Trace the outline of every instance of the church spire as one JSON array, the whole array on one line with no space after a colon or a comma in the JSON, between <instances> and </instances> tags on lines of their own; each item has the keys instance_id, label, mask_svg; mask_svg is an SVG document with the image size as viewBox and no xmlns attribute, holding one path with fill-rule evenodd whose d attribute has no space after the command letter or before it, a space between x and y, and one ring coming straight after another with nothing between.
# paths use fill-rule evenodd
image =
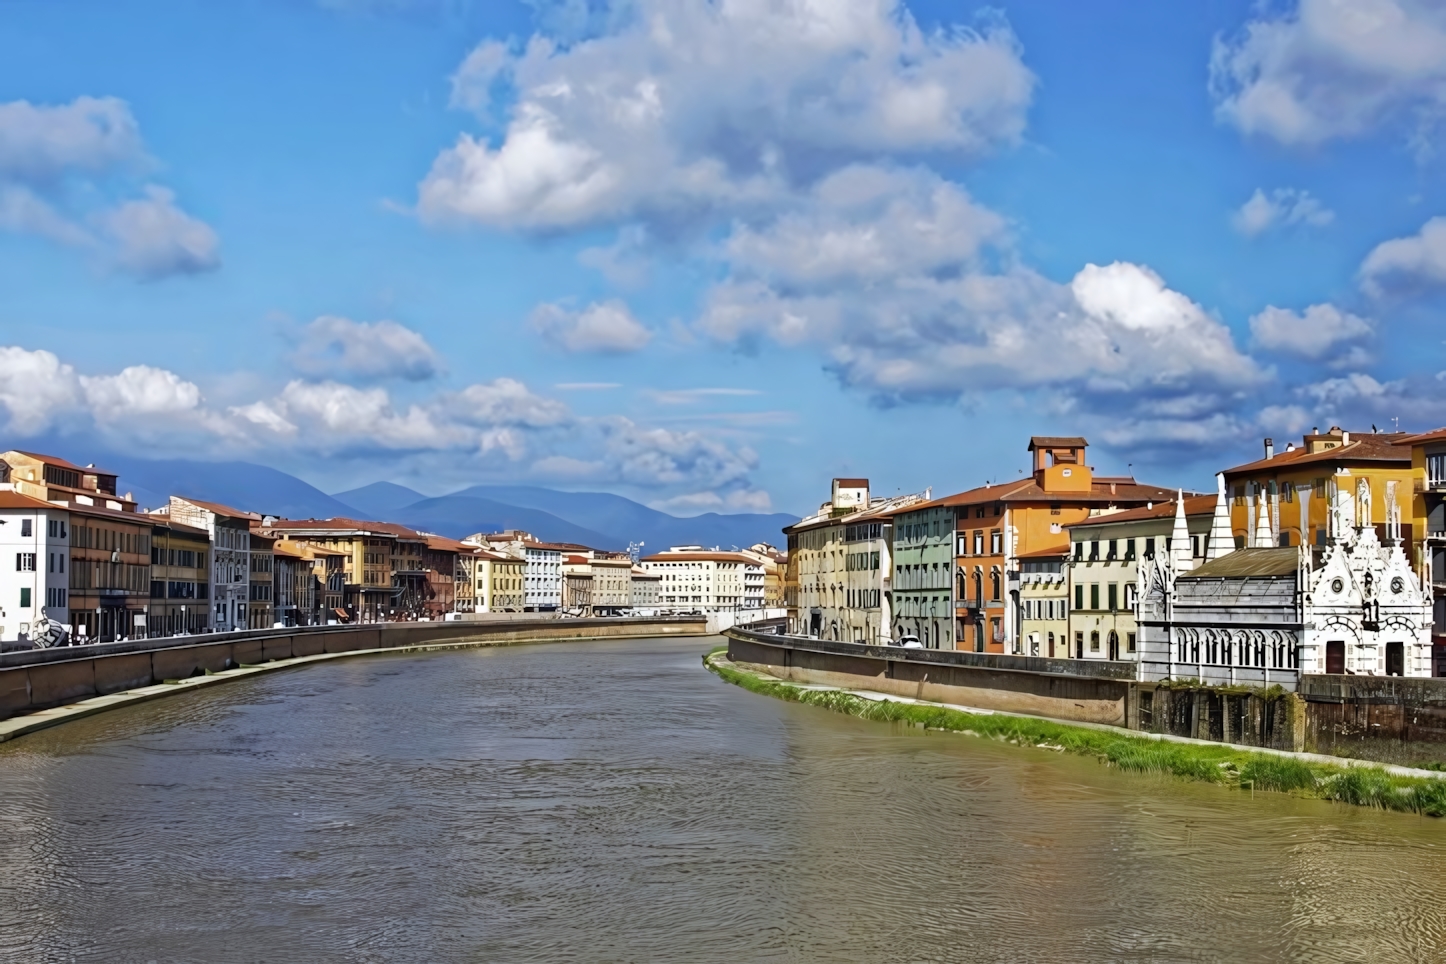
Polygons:
<instances>
[{"instance_id":1,"label":"church spire","mask_svg":"<svg viewBox=\"0 0 1446 964\"><path fill-rule=\"evenodd\" d=\"M1224 473L1217 473L1217 495L1207 549L1207 561L1211 561L1234 550L1234 542L1227 499Z\"/></svg>"},{"instance_id":2,"label":"church spire","mask_svg":"<svg viewBox=\"0 0 1446 964\"><path fill-rule=\"evenodd\" d=\"M1183 492L1177 489L1176 513L1171 538L1170 557L1172 570L1177 574L1189 571L1192 557L1192 549L1183 502Z\"/></svg>"}]
</instances>

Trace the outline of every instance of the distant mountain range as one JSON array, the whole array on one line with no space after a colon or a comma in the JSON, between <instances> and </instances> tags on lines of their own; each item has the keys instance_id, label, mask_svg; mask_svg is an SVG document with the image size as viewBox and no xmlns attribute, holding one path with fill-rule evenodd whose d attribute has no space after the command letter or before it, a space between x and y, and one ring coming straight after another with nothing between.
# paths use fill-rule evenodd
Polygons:
<instances>
[{"instance_id":1,"label":"distant mountain range","mask_svg":"<svg viewBox=\"0 0 1446 964\"><path fill-rule=\"evenodd\" d=\"M118 472L120 492L130 491L143 508L164 505L171 493L227 504L241 510L293 518L326 518L340 516L394 522L459 539L475 532L520 528L545 541L579 543L603 549L625 549L632 541L644 542L644 554L683 544L729 547L764 542L781 545L781 528L798 520L789 514L708 514L682 519L614 494L565 492L532 486L480 485L432 499L406 487L385 481L330 495L287 473L248 462L153 461L108 454L99 459L107 469Z\"/></svg>"}]
</instances>

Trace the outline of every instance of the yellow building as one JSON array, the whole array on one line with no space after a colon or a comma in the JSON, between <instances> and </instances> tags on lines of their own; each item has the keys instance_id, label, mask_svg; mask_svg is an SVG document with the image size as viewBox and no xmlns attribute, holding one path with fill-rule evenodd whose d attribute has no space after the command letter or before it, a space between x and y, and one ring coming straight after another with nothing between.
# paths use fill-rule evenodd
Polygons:
<instances>
[{"instance_id":1,"label":"yellow building","mask_svg":"<svg viewBox=\"0 0 1446 964\"><path fill-rule=\"evenodd\" d=\"M1370 493L1371 521L1383 539L1392 500L1401 514L1402 536L1408 558L1419 564L1418 546L1424 517L1415 517L1415 481L1424 474L1413 467L1411 446L1400 444L1411 437L1405 433L1350 433L1335 425L1324 433L1314 431L1304 436L1301 446L1290 443L1280 451L1266 438L1263 459L1228 469L1223 474L1229 500L1231 526L1237 548L1300 545L1324 546L1332 536L1330 507L1338 493L1354 499L1360 479L1365 479Z\"/></svg>"},{"instance_id":2,"label":"yellow building","mask_svg":"<svg viewBox=\"0 0 1446 964\"><path fill-rule=\"evenodd\" d=\"M524 577L525 560L499 551L478 549L475 555L474 572L475 584L474 599L477 612L523 612L525 601Z\"/></svg>"}]
</instances>

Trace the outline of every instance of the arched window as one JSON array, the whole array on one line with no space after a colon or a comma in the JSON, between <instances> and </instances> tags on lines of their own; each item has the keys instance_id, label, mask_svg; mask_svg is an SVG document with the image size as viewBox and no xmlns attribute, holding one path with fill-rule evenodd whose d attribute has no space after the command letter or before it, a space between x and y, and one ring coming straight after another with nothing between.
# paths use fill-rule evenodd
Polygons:
<instances>
[{"instance_id":1,"label":"arched window","mask_svg":"<svg viewBox=\"0 0 1446 964\"><path fill-rule=\"evenodd\" d=\"M996 568L991 571L991 581L992 599L996 601L1002 599L1001 580L1001 575L998 569Z\"/></svg>"},{"instance_id":2,"label":"arched window","mask_svg":"<svg viewBox=\"0 0 1446 964\"><path fill-rule=\"evenodd\" d=\"M983 596L982 579L982 570L976 567L974 574L974 597L976 604L982 601Z\"/></svg>"}]
</instances>

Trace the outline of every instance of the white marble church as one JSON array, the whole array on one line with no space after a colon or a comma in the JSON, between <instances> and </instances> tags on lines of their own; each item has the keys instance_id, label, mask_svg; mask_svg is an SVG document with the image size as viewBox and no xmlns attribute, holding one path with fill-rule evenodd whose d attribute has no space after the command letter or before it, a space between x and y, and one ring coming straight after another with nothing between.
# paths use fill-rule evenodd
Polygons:
<instances>
[{"instance_id":1,"label":"white marble church","mask_svg":"<svg viewBox=\"0 0 1446 964\"><path fill-rule=\"evenodd\" d=\"M1356 519L1370 519L1370 489L1362 479L1355 493L1336 493L1326 546L1235 549L1221 475L1206 563L1189 570L1189 538L1182 507L1178 511L1170 550L1138 570L1141 680L1193 679L1212 685L1280 686L1296 690L1301 674L1332 674L1426 676L1431 674L1431 599L1412 570L1400 540L1399 508L1392 483L1388 483L1387 539L1383 545L1373 525L1356 525ZM1271 546L1276 542L1265 511L1257 513L1256 545Z\"/></svg>"}]
</instances>

